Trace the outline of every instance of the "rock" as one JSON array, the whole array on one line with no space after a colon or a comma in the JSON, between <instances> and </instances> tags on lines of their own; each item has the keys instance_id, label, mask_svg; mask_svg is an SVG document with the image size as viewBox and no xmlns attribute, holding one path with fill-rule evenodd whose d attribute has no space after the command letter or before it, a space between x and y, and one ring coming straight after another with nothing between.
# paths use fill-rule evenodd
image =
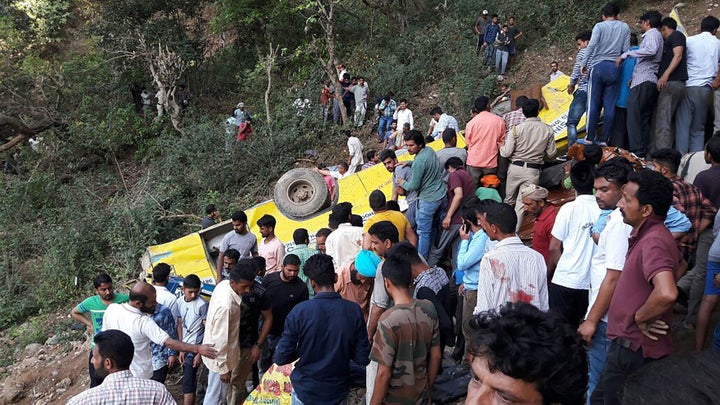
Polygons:
<instances>
[{"instance_id":1,"label":"rock","mask_svg":"<svg viewBox=\"0 0 720 405\"><path fill-rule=\"evenodd\" d=\"M55 377L58 375L58 371L54 370L54 372L53 370L51 374L54 378Z\"/></svg>"},{"instance_id":2,"label":"rock","mask_svg":"<svg viewBox=\"0 0 720 405\"><path fill-rule=\"evenodd\" d=\"M31 343L31 344L26 345L23 351L25 356L33 356L38 354L42 348L42 345L38 343Z\"/></svg>"},{"instance_id":3,"label":"rock","mask_svg":"<svg viewBox=\"0 0 720 405\"><path fill-rule=\"evenodd\" d=\"M58 388L57 390L56 388L56 393L63 393L67 391L67 389L63 388Z\"/></svg>"},{"instance_id":4,"label":"rock","mask_svg":"<svg viewBox=\"0 0 720 405\"><path fill-rule=\"evenodd\" d=\"M58 344L59 338L60 337L56 334L51 337L45 342L45 345L53 345Z\"/></svg>"},{"instance_id":5,"label":"rock","mask_svg":"<svg viewBox=\"0 0 720 405\"><path fill-rule=\"evenodd\" d=\"M33 365L38 362L37 358L33 357L28 357L24 359L23 359L21 363L24 366L29 367Z\"/></svg>"},{"instance_id":6,"label":"rock","mask_svg":"<svg viewBox=\"0 0 720 405\"><path fill-rule=\"evenodd\" d=\"M23 393L23 384L19 382L14 383L6 383L3 388L1 396L3 400L7 401L11 403L18 401L22 397Z\"/></svg>"},{"instance_id":7,"label":"rock","mask_svg":"<svg viewBox=\"0 0 720 405\"><path fill-rule=\"evenodd\" d=\"M72 380L69 378L65 378L56 384L56 387L58 387L61 389L66 389L72 385Z\"/></svg>"}]
</instances>

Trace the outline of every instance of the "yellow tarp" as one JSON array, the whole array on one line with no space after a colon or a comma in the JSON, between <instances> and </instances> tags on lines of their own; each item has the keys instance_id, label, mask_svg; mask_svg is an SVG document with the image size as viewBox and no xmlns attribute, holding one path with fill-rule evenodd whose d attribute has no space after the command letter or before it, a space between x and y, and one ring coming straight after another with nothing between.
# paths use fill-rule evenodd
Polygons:
<instances>
[{"instance_id":1,"label":"yellow tarp","mask_svg":"<svg viewBox=\"0 0 720 405\"><path fill-rule=\"evenodd\" d=\"M554 134L558 150L567 151L567 131L566 124L570 105L574 96L567 94L567 87L571 79L566 74L561 76L542 87L542 91L543 97L548 105L548 109L541 110L539 117L542 121L552 127ZM584 127L586 122L586 118L584 114L577 126L579 128Z\"/></svg>"}]
</instances>

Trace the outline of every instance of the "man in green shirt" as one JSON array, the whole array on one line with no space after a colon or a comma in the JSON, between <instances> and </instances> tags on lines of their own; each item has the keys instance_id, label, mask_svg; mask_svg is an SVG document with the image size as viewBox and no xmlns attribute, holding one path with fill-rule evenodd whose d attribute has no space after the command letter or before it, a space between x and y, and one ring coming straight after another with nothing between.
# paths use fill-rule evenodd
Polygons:
<instances>
[{"instance_id":1,"label":"man in green shirt","mask_svg":"<svg viewBox=\"0 0 720 405\"><path fill-rule=\"evenodd\" d=\"M297 228L293 234L293 239L295 246L293 249L288 251L287 253L291 253L299 257L300 261L300 264L298 277L307 285L310 298L314 298L314 290L310 284L309 278L307 276L304 271L305 263L309 257L319 253L318 250L308 247L309 243L309 235L307 229L303 228Z\"/></svg>"},{"instance_id":2,"label":"man in green shirt","mask_svg":"<svg viewBox=\"0 0 720 405\"><path fill-rule=\"evenodd\" d=\"M94 336L102 330L102 326L103 316L108 306L113 303L126 303L129 299L128 295L124 294L115 294L113 288L112 279L107 273L102 273L97 275L93 282L95 290L97 294L86 299L72 309L70 314L72 318L86 326ZM91 343L89 361L90 388L100 385L103 379L97 376L92 361L92 356L94 344L91 338ZM89 318L85 315L89 313Z\"/></svg>"},{"instance_id":3,"label":"man in green shirt","mask_svg":"<svg viewBox=\"0 0 720 405\"><path fill-rule=\"evenodd\" d=\"M415 156L412 166L412 177L408 182L398 178L397 185L404 190L398 194L405 194L404 191L418 191L418 204L415 216L417 227L418 242L417 246L420 254L427 260L433 237L433 231L438 227L433 225L438 218L437 214L446 195L446 187L443 181L443 171L432 148L426 147L424 138L421 132L416 130L410 130L404 139L409 153Z\"/></svg>"}]
</instances>

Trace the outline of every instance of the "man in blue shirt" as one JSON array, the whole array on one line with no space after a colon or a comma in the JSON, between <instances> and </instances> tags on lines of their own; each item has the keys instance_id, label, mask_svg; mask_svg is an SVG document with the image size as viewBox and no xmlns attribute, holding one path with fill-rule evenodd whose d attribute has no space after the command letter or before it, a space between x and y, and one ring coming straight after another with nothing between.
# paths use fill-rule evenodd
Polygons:
<instances>
[{"instance_id":1,"label":"man in blue shirt","mask_svg":"<svg viewBox=\"0 0 720 405\"><path fill-rule=\"evenodd\" d=\"M292 405L313 404L338 404L344 402L349 392L349 382L351 371L351 361L360 366L366 366L369 362L370 348L364 318L359 305L343 299L334 290L334 284L337 278L331 256L317 253L306 261L306 273L316 294L314 299L300 303L292 310L286 319L284 332L276 348L273 360L278 365L288 364L299 358L290 377L293 385Z\"/></svg>"}]
</instances>

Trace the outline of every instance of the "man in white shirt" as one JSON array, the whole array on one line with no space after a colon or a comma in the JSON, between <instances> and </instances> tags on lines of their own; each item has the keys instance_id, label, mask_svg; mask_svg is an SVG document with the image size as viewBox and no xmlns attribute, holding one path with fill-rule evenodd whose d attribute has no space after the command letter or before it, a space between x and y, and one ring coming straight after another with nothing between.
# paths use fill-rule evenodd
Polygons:
<instances>
[{"instance_id":1,"label":"man in white shirt","mask_svg":"<svg viewBox=\"0 0 720 405\"><path fill-rule=\"evenodd\" d=\"M154 322L151 316L155 311L157 305L155 288L147 283L142 281L135 284L131 290L128 303L120 304L111 304L104 313L102 330L119 330L131 337L134 347L134 355L130 368L133 376L143 378L151 378L153 371L150 345L151 341L159 345L163 345L173 350L194 353L213 359L216 357L217 351L210 345L191 345L173 339Z\"/></svg>"},{"instance_id":2,"label":"man in white shirt","mask_svg":"<svg viewBox=\"0 0 720 405\"><path fill-rule=\"evenodd\" d=\"M346 74L348 74L348 72L342 63L337 65L338 79L340 81L342 81Z\"/></svg>"},{"instance_id":3,"label":"man in white shirt","mask_svg":"<svg viewBox=\"0 0 720 405\"><path fill-rule=\"evenodd\" d=\"M632 227L624 223L622 215L617 205L622 195L620 190L627 181L627 175L633 170L630 165L617 159L613 159L600 165L595 172L594 187L596 191L595 197L601 210L612 210L604 227L597 237L598 243L591 261L589 307L584 321L577 331L588 344L588 355L589 377L587 398L589 398L598 382L605 362L610 341L607 337L607 312L624 264L628 248L628 240Z\"/></svg>"},{"instance_id":4,"label":"man in white shirt","mask_svg":"<svg viewBox=\"0 0 720 405\"><path fill-rule=\"evenodd\" d=\"M687 38L687 68L688 78L685 89L685 97L680 103L676 112L675 141L675 147L681 154L702 151L704 142L704 129L708 111L713 105L713 90L720 88L720 77L718 73L718 64L720 60L720 41L715 36L720 25L720 20L712 16L707 16L701 22L701 33Z\"/></svg>"},{"instance_id":5,"label":"man in white shirt","mask_svg":"<svg viewBox=\"0 0 720 405\"><path fill-rule=\"evenodd\" d=\"M550 243L550 257L548 261L548 277L552 279L549 289L549 300L550 308L562 314L572 327L577 328L586 312L588 304L588 290L590 286L590 267L595 248L595 244L592 238L591 229L600 214L600 210L593 194L593 187L594 181L592 164L585 162L579 162L572 167L570 174L572 183L577 193L576 199L562 206L558 212L551 232L552 236Z\"/></svg>"},{"instance_id":6,"label":"man in white shirt","mask_svg":"<svg viewBox=\"0 0 720 405\"><path fill-rule=\"evenodd\" d=\"M369 91L369 87L365 81L363 77L357 77L357 84L349 87L345 87L345 89L353 93L355 101L355 108L354 121L356 126L359 127L363 126L365 116L367 109L367 99Z\"/></svg>"},{"instance_id":7,"label":"man in white shirt","mask_svg":"<svg viewBox=\"0 0 720 405\"><path fill-rule=\"evenodd\" d=\"M559 70L559 66L557 61L553 61L550 66L551 67L550 78L550 82L551 82L565 74L563 72Z\"/></svg>"},{"instance_id":8,"label":"man in white shirt","mask_svg":"<svg viewBox=\"0 0 720 405\"><path fill-rule=\"evenodd\" d=\"M348 174L352 174L361 169L364 162L363 153L363 146L361 141L357 137L352 135L351 131L344 131L347 138L347 143L348 151L350 158L350 162L348 170Z\"/></svg>"},{"instance_id":9,"label":"man in white shirt","mask_svg":"<svg viewBox=\"0 0 720 405\"><path fill-rule=\"evenodd\" d=\"M484 201L479 207L480 212L476 212L476 218L490 239L497 242L494 248L483 255L480 265L479 278L477 284L477 302L473 313L477 314L484 311L497 310L508 302L524 302L529 303L544 311L548 310L548 295L546 266L543 256L524 244L516 234L515 229L517 218L515 211L509 204L490 201Z\"/></svg>"},{"instance_id":10,"label":"man in white shirt","mask_svg":"<svg viewBox=\"0 0 720 405\"><path fill-rule=\"evenodd\" d=\"M458 121L452 116L445 113L444 114L442 110L438 105L430 111L430 115L436 123L434 126L431 134L435 140L439 139L439 138L445 129L450 128L454 129L456 132L459 131Z\"/></svg>"},{"instance_id":11,"label":"man in white shirt","mask_svg":"<svg viewBox=\"0 0 720 405\"><path fill-rule=\"evenodd\" d=\"M326 253L332 257L335 267L336 272L340 272L342 266L354 260L358 252L362 249L363 237L363 228L352 226L350 222L352 214L352 205L348 202L344 202L336 205L332 210L329 220L337 222L338 226L327 238L326 243Z\"/></svg>"},{"instance_id":12,"label":"man in white shirt","mask_svg":"<svg viewBox=\"0 0 720 405\"><path fill-rule=\"evenodd\" d=\"M397 128L403 129L405 123L409 123L410 127L410 130L414 129L414 124L412 111L407 108L407 99L403 98L400 101L400 103L393 116L393 120L397 121Z\"/></svg>"},{"instance_id":13,"label":"man in white shirt","mask_svg":"<svg viewBox=\"0 0 720 405\"><path fill-rule=\"evenodd\" d=\"M202 361L209 370L208 379L208 385L203 404L210 405L225 403L227 394L227 386L231 379L232 371L240 360L240 345L239 328L241 313L241 295L249 293L254 283L255 277L255 266L251 259L242 259L230 273L229 279L221 281L215 288L209 304L204 334L203 343L217 348L217 357L209 358L203 356Z\"/></svg>"},{"instance_id":14,"label":"man in white shirt","mask_svg":"<svg viewBox=\"0 0 720 405\"><path fill-rule=\"evenodd\" d=\"M156 291L157 302L169 308L176 321L180 316L177 304L177 296L168 290L166 286L168 282L171 268L167 263L158 263L153 267L152 278L152 284Z\"/></svg>"}]
</instances>

